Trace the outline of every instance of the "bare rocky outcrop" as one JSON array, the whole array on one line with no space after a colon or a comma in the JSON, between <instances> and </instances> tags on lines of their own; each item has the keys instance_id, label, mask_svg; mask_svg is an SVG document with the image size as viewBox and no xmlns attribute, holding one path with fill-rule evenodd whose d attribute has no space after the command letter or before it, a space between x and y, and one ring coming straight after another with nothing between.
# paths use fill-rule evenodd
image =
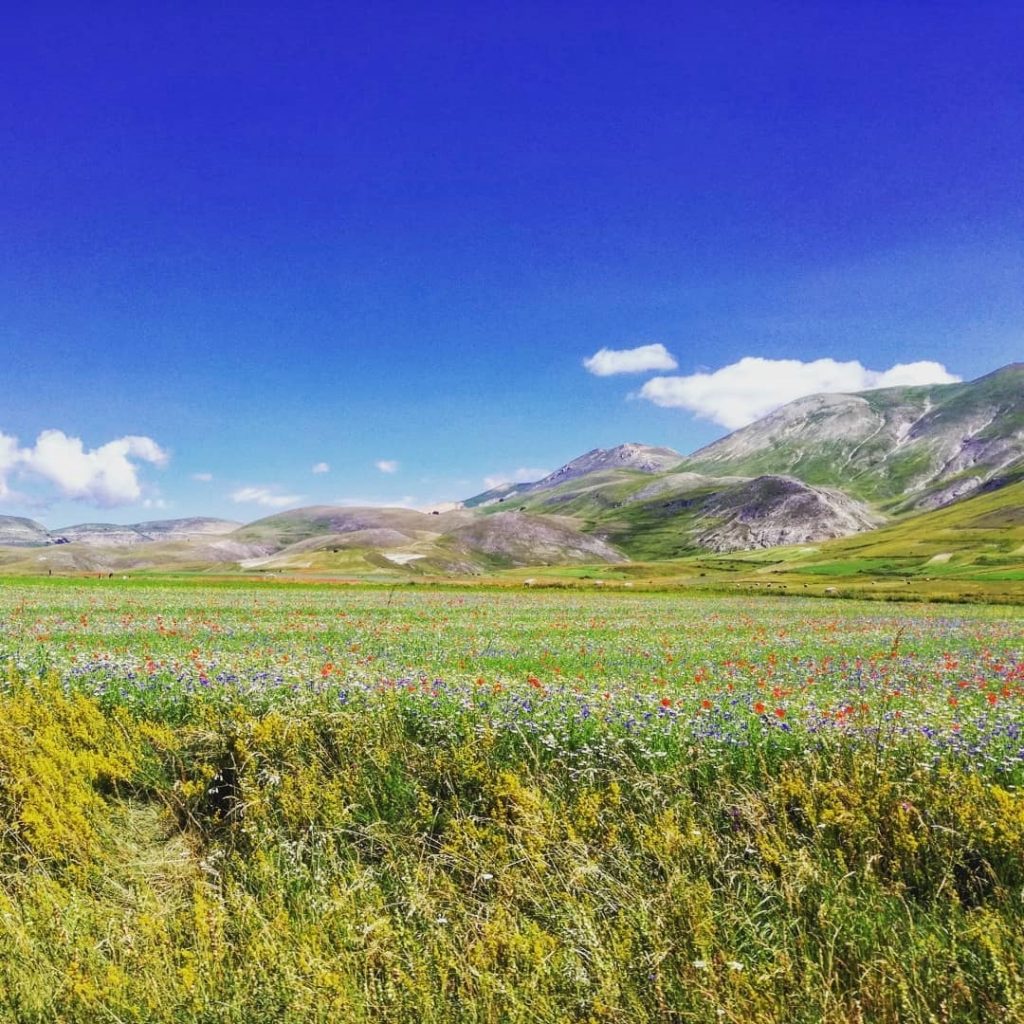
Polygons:
<instances>
[{"instance_id":1,"label":"bare rocky outcrop","mask_svg":"<svg viewBox=\"0 0 1024 1024\"><path fill-rule=\"evenodd\" d=\"M846 536L879 526L884 520L866 506L834 489L809 486L796 479L779 476L763 476L722 492L705 502L701 509L702 519L714 523L698 531L694 539L699 546L718 552L722 552L814 542Z\"/></svg>"}]
</instances>

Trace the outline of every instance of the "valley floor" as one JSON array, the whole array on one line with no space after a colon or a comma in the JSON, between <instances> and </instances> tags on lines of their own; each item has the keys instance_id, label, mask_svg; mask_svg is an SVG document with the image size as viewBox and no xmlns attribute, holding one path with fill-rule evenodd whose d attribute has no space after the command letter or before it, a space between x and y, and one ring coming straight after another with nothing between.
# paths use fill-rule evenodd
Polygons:
<instances>
[{"instance_id":1,"label":"valley floor","mask_svg":"<svg viewBox=\"0 0 1024 1024\"><path fill-rule=\"evenodd\" d=\"M0 1022L105 1021L765 1022L1022 1021L1024 1006L1024 607L627 591L621 576L562 589L525 587L520 577L504 587L349 587L256 581L21 579L0 585Z\"/></svg>"}]
</instances>

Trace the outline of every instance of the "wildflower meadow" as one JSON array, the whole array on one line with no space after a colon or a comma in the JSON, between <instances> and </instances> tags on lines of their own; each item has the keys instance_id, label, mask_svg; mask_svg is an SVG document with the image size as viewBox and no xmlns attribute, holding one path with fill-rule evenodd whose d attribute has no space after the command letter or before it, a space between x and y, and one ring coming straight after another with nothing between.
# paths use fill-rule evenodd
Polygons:
<instances>
[{"instance_id":1,"label":"wildflower meadow","mask_svg":"<svg viewBox=\"0 0 1024 1024\"><path fill-rule=\"evenodd\" d=\"M333 586L140 580L3 582L0 605L0 1021L665 1022L1024 1022L1024 609L612 591Z\"/></svg>"}]
</instances>

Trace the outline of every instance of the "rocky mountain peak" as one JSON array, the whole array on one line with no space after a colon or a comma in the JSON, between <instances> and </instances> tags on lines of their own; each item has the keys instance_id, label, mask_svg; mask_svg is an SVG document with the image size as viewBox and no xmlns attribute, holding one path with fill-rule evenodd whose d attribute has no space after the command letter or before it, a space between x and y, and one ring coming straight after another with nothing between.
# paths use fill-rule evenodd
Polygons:
<instances>
[{"instance_id":1,"label":"rocky mountain peak","mask_svg":"<svg viewBox=\"0 0 1024 1024\"><path fill-rule=\"evenodd\" d=\"M603 470L626 469L651 474L667 471L682 462L682 455L670 448L633 443L625 443L609 449L596 448L574 459L546 477L529 486L531 490L553 486L586 474Z\"/></svg>"}]
</instances>

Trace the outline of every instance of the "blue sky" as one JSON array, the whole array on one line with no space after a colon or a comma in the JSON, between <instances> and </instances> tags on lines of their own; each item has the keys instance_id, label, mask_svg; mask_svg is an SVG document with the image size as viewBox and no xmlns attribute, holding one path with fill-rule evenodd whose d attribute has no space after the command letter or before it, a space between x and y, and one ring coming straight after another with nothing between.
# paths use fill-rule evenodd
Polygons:
<instances>
[{"instance_id":1,"label":"blue sky","mask_svg":"<svg viewBox=\"0 0 1024 1024\"><path fill-rule=\"evenodd\" d=\"M694 383L669 386L673 407L650 401L649 377L716 373L744 359L855 362L870 372L926 360L965 380L1024 356L1024 72L1024 9L1018 3L692 4L457 4L50 5L7 13L0 51L0 347L4 365L0 429L0 513L30 515L54 526L81 520L121 521L202 513L252 520L284 500L428 503L478 492L486 479L552 467L585 450L633 439L690 451L764 403L749 382L814 381L819 370L759 363L714 379L711 399L678 404ZM600 349L624 350L662 344L677 369L599 376L582 365Z\"/></svg>"}]
</instances>

